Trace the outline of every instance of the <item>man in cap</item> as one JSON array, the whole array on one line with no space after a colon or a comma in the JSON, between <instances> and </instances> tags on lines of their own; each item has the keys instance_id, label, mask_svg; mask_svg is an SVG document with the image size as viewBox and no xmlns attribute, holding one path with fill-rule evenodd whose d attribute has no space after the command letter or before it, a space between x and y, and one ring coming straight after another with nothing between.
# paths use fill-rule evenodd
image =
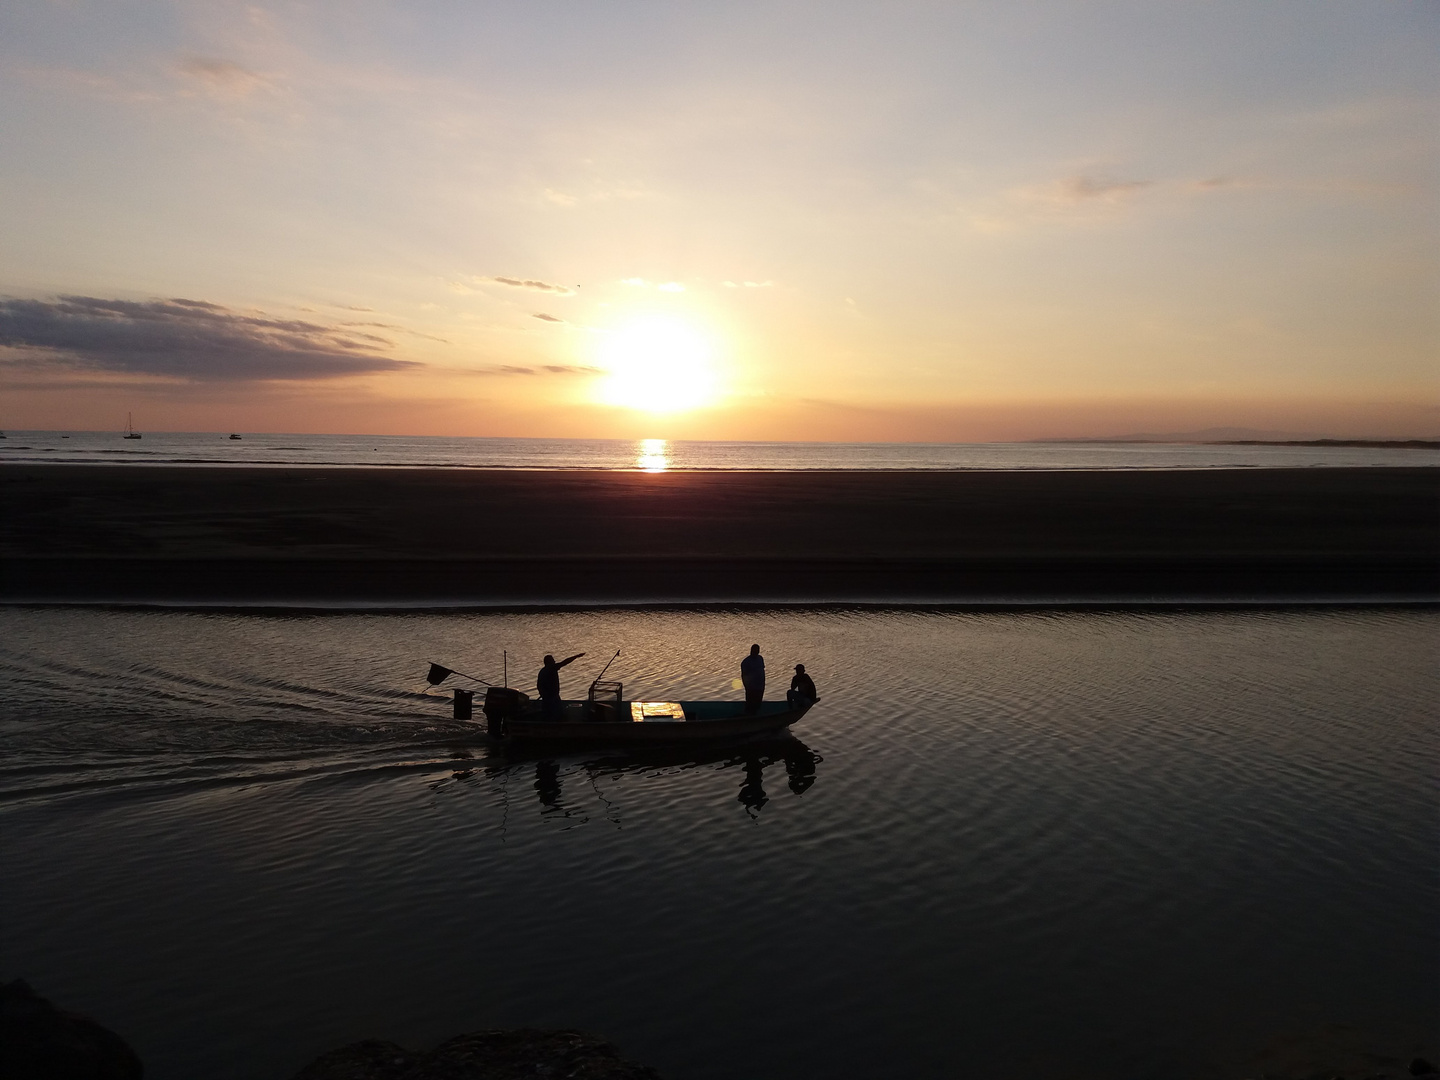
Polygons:
<instances>
[{"instance_id":1,"label":"man in cap","mask_svg":"<svg viewBox=\"0 0 1440 1080\"><path fill-rule=\"evenodd\" d=\"M818 700L818 695L813 680L807 675L803 664L796 664L795 669L795 674L792 679L791 687L787 695L787 700L791 708L808 708Z\"/></svg>"}]
</instances>

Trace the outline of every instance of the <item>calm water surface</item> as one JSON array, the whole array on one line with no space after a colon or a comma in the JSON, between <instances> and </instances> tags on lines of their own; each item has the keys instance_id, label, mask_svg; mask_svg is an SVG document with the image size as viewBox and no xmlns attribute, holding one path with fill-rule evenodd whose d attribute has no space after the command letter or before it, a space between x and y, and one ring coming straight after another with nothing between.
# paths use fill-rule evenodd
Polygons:
<instances>
[{"instance_id":1,"label":"calm water surface","mask_svg":"<svg viewBox=\"0 0 1440 1080\"><path fill-rule=\"evenodd\" d=\"M1440 463L1440 450L1425 448L1139 443L871 443L735 442L652 439L618 440L287 434L247 434L236 440L223 433L150 432L138 440L125 440L119 432L11 431L0 444L0 463L379 466L479 468L645 470L869 470L873 469L986 470L1268 468L1433 466Z\"/></svg>"},{"instance_id":2,"label":"calm water surface","mask_svg":"<svg viewBox=\"0 0 1440 1080\"><path fill-rule=\"evenodd\" d=\"M23 976L68 1007L92 1013L133 1041L154 1079L284 1077L320 1051L365 1036L424 1046L461 1031L500 1025L573 1026L605 1034L670 1079L1223 1075L1273 1036L1343 1021L1394 1039L1424 1038L1440 1013L1440 860L1436 860L1440 615L1423 611L1057 613L583 611L578 613L292 616L0 608L0 978ZM419 693L428 659L490 677L508 648L513 682L529 682L543 651L590 653L565 673L573 691L619 646L616 674L634 696L724 696L750 642L762 643L775 682L802 660L824 697L789 740L682 755L504 754L449 716L447 700Z\"/></svg>"}]
</instances>

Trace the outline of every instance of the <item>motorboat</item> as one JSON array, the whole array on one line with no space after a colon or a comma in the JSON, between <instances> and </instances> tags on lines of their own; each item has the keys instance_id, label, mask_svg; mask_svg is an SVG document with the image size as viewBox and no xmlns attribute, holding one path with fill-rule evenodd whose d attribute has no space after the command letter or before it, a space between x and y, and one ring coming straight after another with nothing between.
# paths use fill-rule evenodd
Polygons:
<instances>
[{"instance_id":1,"label":"motorboat","mask_svg":"<svg viewBox=\"0 0 1440 1080\"><path fill-rule=\"evenodd\" d=\"M486 684L482 706L488 735L508 741L602 742L607 743L664 743L734 739L777 734L800 720L815 702L766 701L750 712L742 700L636 700L625 697L623 683L596 678L590 685L586 699L563 701L557 715L546 713L541 702L515 688ZM454 715L457 720L472 720L475 690L453 689ZM434 687L454 673L479 683L484 681L433 663L426 681Z\"/></svg>"}]
</instances>

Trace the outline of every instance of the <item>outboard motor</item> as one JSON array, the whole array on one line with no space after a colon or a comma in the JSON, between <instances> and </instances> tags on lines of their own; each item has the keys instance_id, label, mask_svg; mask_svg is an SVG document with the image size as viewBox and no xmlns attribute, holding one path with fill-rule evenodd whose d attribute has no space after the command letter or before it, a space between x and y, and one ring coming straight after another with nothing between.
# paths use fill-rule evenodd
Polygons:
<instances>
[{"instance_id":1,"label":"outboard motor","mask_svg":"<svg viewBox=\"0 0 1440 1080\"><path fill-rule=\"evenodd\" d=\"M487 732L494 737L506 734L506 723L513 716L517 715L529 701L528 696L522 692L513 688L492 686L487 689L484 700L483 710L487 719Z\"/></svg>"}]
</instances>

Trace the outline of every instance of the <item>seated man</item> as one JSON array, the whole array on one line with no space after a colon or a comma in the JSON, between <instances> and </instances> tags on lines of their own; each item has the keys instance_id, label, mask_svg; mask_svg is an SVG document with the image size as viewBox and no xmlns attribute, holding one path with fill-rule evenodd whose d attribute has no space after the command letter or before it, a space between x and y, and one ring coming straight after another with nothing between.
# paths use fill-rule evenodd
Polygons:
<instances>
[{"instance_id":1,"label":"seated man","mask_svg":"<svg viewBox=\"0 0 1440 1080\"><path fill-rule=\"evenodd\" d=\"M807 708L819 700L813 680L807 675L803 664L796 664L795 669L796 674L792 678L791 687L787 695L787 700L791 708Z\"/></svg>"}]
</instances>

